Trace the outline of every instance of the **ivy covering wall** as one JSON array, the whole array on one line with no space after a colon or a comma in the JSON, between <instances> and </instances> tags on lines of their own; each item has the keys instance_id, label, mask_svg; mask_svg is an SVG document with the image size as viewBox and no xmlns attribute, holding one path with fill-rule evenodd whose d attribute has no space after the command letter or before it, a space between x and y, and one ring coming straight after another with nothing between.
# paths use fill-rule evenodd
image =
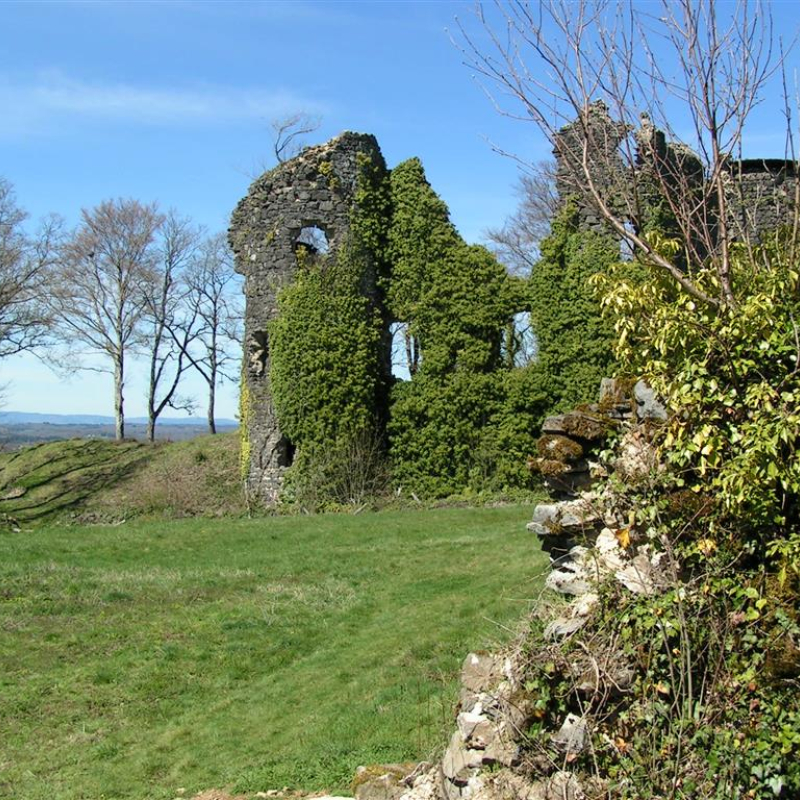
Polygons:
<instances>
[{"instance_id":1,"label":"ivy covering wall","mask_svg":"<svg viewBox=\"0 0 800 800\"><path fill-rule=\"evenodd\" d=\"M552 235L542 244L542 258L530 281L511 276L486 248L466 244L450 220L448 208L428 184L421 162L415 157L380 175L365 162L357 189L349 241L327 257L300 250L298 278L279 295L279 315L269 328L273 395L281 429L298 449L294 485L308 485L309 474L338 451L351 462L367 449L372 473L379 461L389 466L394 487L419 496L436 497L465 491L530 486L536 479L526 467L544 416L554 407L592 398L611 363L610 337L588 279L620 257L615 243L601 236L578 233L576 211L568 207L554 223ZM510 347L513 315L529 309L540 347L538 361L523 367L516 366ZM389 375L389 324L402 322L410 375L397 381ZM378 295L365 293L364 276L369 275ZM335 463L335 471L353 471L353 464Z\"/></svg>"},{"instance_id":2,"label":"ivy covering wall","mask_svg":"<svg viewBox=\"0 0 800 800\"><path fill-rule=\"evenodd\" d=\"M598 232L579 230L579 213L576 205L568 202L553 221L550 235L540 244L541 257L531 273L529 290L532 325L536 333L538 348L537 370L549 396L549 406L554 409L567 409L596 398L601 379L613 373L613 331L609 322L603 317L593 276L606 273L620 261L619 243L611 237Z\"/></svg>"}]
</instances>

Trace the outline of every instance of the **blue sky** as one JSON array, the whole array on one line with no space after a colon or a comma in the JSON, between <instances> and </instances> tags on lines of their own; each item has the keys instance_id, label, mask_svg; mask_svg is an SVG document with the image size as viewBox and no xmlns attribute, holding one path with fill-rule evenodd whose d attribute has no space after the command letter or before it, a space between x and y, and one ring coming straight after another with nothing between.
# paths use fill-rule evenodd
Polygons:
<instances>
[{"instance_id":1,"label":"blue sky","mask_svg":"<svg viewBox=\"0 0 800 800\"><path fill-rule=\"evenodd\" d=\"M469 241L479 241L485 227L498 225L513 208L514 163L493 153L486 139L502 136L536 159L547 154L547 146L494 113L445 32L457 16L472 17L472 4L452 2L319 3L163 2L6 2L0 3L4 47L0 53L0 173L15 185L18 203L34 217L55 211L76 224L82 207L91 207L109 197L131 197L175 208L212 230L225 229L231 211L261 167L270 166L270 119L301 109L320 116L323 123L313 140L323 141L346 129L375 133L390 166L414 155L421 157L434 186L450 205L455 222ZM111 413L111 377L82 372L69 382L28 357L8 360L0 366L0 382L7 383L5 408L25 411ZM142 382L133 379L126 393L128 414L140 415L144 410ZM235 386L223 389L219 414L232 417L235 409Z\"/></svg>"},{"instance_id":2,"label":"blue sky","mask_svg":"<svg viewBox=\"0 0 800 800\"><path fill-rule=\"evenodd\" d=\"M480 241L485 228L499 226L515 205L513 186L518 172L513 161L495 154L489 141L534 162L547 156L550 148L534 128L503 117L494 110L447 35L457 17L474 28L474 8L472 2L183 2L5 2L0 3L0 173L14 184L19 204L35 217L54 211L76 224L82 207L92 207L106 198L131 197L177 209L213 231L225 229L231 211L261 168L271 166L269 120L300 109L320 116L323 124L310 142L323 141L346 129L376 134L389 166L412 156L421 157L432 185L449 205L454 221L468 241ZM27 356L0 363L0 383L7 383L5 409L30 411L111 414L111 377L84 372L67 381ZM143 386L134 378L126 391L126 411L133 416L144 413ZM794 5L775 3L776 20L785 30L798 27ZM233 416L236 405L235 386L221 391L220 416ZM768 152L780 138L766 126L754 132Z\"/></svg>"}]
</instances>

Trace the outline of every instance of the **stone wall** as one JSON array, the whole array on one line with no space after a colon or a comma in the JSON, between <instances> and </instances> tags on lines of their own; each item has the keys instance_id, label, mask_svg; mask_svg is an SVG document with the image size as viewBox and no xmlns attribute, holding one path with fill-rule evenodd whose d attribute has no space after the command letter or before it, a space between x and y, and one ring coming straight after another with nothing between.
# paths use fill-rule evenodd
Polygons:
<instances>
[{"instance_id":1,"label":"stone wall","mask_svg":"<svg viewBox=\"0 0 800 800\"><path fill-rule=\"evenodd\" d=\"M242 393L246 398L246 419L242 420L249 446L249 468L246 481L249 495L270 505L277 499L285 470L291 465L294 455L294 446L281 431L275 412L270 384L270 359L268 325L278 314L277 297L280 289L293 281L298 271L297 249L302 246L312 254L320 248L327 248L328 258L333 258L348 239L359 174L366 165L385 171L385 163L375 138L370 135L347 132L323 145L305 149L299 156L264 174L251 185L248 195L238 204L232 216L229 240L235 254L237 271L245 276L246 316ZM380 303L374 259L367 258L361 288L372 304ZM384 361L389 364L388 348Z\"/></svg>"},{"instance_id":2,"label":"stone wall","mask_svg":"<svg viewBox=\"0 0 800 800\"><path fill-rule=\"evenodd\" d=\"M754 159L731 162L728 172L729 182L729 200L731 211L729 223L737 239L748 240L759 237L763 232L790 222L797 208L798 172L796 162L782 159Z\"/></svg>"},{"instance_id":3,"label":"stone wall","mask_svg":"<svg viewBox=\"0 0 800 800\"><path fill-rule=\"evenodd\" d=\"M655 127L644 113L636 130L612 118L603 102L599 101L588 106L586 114L565 126L556 134L553 153L556 159L556 189L562 200L571 197L578 198L583 229L601 231L609 229L601 213L588 198L583 166L585 157L593 184L613 213L626 220L637 230L646 225L664 187L669 187L687 200L687 208L705 196L708 200L703 213L710 216L710 227L713 231L716 199L705 183L704 169L701 159L685 145L669 141L664 132ZM798 171L796 162L780 159L749 159L729 162L726 170L728 212L727 222L734 239L746 241L757 240L760 234L792 221L797 207Z\"/></svg>"}]
</instances>

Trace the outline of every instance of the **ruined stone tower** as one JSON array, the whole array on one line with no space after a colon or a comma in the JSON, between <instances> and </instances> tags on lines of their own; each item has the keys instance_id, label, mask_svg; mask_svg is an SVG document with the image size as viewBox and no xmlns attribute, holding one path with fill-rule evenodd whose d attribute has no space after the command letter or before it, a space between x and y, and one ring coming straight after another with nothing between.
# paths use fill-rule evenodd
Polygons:
<instances>
[{"instance_id":1,"label":"ruined stone tower","mask_svg":"<svg viewBox=\"0 0 800 800\"><path fill-rule=\"evenodd\" d=\"M281 431L275 411L270 383L270 355L268 325L277 315L279 290L294 280L298 269L298 250L302 247L310 253L326 253L332 259L348 239L359 177L366 166L385 172L385 163L375 138L369 135L346 132L323 145L305 149L295 158L264 174L251 185L248 195L238 204L232 216L229 240L236 257L236 270L245 277L246 310L243 377L243 417L245 457L249 459L247 487L251 496L269 504L277 499L284 473L294 459L294 445ZM365 259L365 272L360 282L362 290L373 306L380 302L375 266L377 257Z\"/></svg>"},{"instance_id":2,"label":"ruined stone tower","mask_svg":"<svg viewBox=\"0 0 800 800\"><path fill-rule=\"evenodd\" d=\"M609 228L595 202L589 201L586 185L586 172L606 205L617 217L627 220L635 230L643 229L667 192L691 200L688 207L695 207L711 232L719 218L713 190L709 191L703 164L698 155L682 143L669 141L665 133L654 126L647 114L642 114L638 129L613 119L605 102L597 101L588 106L584 113L555 133L553 153L556 161L556 191L562 201L572 197L577 203L582 229L608 233ZM731 158L723 166L726 186L727 228L732 238L740 241L757 242L762 234L794 220L800 195L800 169L795 161L780 159L759 159L737 160Z\"/></svg>"}]
</instances>

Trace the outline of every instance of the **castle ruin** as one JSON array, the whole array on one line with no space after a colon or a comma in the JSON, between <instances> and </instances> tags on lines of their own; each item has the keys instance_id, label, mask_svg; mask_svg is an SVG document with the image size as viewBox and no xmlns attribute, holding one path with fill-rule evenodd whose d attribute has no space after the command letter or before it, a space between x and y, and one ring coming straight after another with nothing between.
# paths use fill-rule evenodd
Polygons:
<instances>
[{"instance_id":1,"label":"castle ruin","mask_svg":"<svg viewBox=\"0 0 800 800\"><path fill-rule=\"evenodd\" d=\"M242 391L247 398L246 431L249 459L246 484L249 495L271 505L277 500L285 471L293 463L294 445L281 430L274 406L270 382L269 322L278 314L278 295L281 289L292 282L297 274L299 252L328 254L332 259L348 239L359 174L365 165L385 173L385 163L374 135L345 132L324 145L307 148L295 158L262 175L251 186L248 194L237 206L232 216L229 239L236 258L236 270L245 277L246 308ZM373 307L380 302L373 259L367 254L365 271L360 281L361 289ZM388 344L385 363L389 369Z\"/></svg>"},{"instance_id":2,"label":"castle ruin","mask_svg":"<svg viewBox=\"0 0 800 800\"><path fill-rule=\"evenodd\" d=\"M228 237L236 257L236 270L245 276L246 311L242 394L246 401L242 422L247 464L246 486L250 496L269 505L276 503L287 467L292 465L295 447L281 429L275 410L270 382L269 324L277 316L279 291L294 281L298 270L298 251L328 253L332 258L347 241L357 200L358 178L366 163L378 175L386 175L386 165L374 136L347 132L320 146L305 149L295 158L258 177L233 213ZM590 107L586 116L565 127L557 134L554 153L557 161L556 186L560 198L578 197L581 225L588 230L609 230L600 212L586 198L581 186L581 159L587 159L593 181L614 213L638 230L659 202L659 193L673 181L677 190L708 198L701 160L685 146L673 144L644 117L638 132L610 118L605 104L597 103ZM798 176L796 164L788 160L729 161L728 229L737 238L747 240L788 221L797 206ZM367 252L359 285L372 310L382 303L376 268L380 254ZM383 366L389 384L391 345L388 321L385 317ZM630 202L632 180L642 189L634 209ZM634 157L621 158L622 147L632 147ZM714 208L703 208L713 219Z\"/></svg>"}]
</instances>

